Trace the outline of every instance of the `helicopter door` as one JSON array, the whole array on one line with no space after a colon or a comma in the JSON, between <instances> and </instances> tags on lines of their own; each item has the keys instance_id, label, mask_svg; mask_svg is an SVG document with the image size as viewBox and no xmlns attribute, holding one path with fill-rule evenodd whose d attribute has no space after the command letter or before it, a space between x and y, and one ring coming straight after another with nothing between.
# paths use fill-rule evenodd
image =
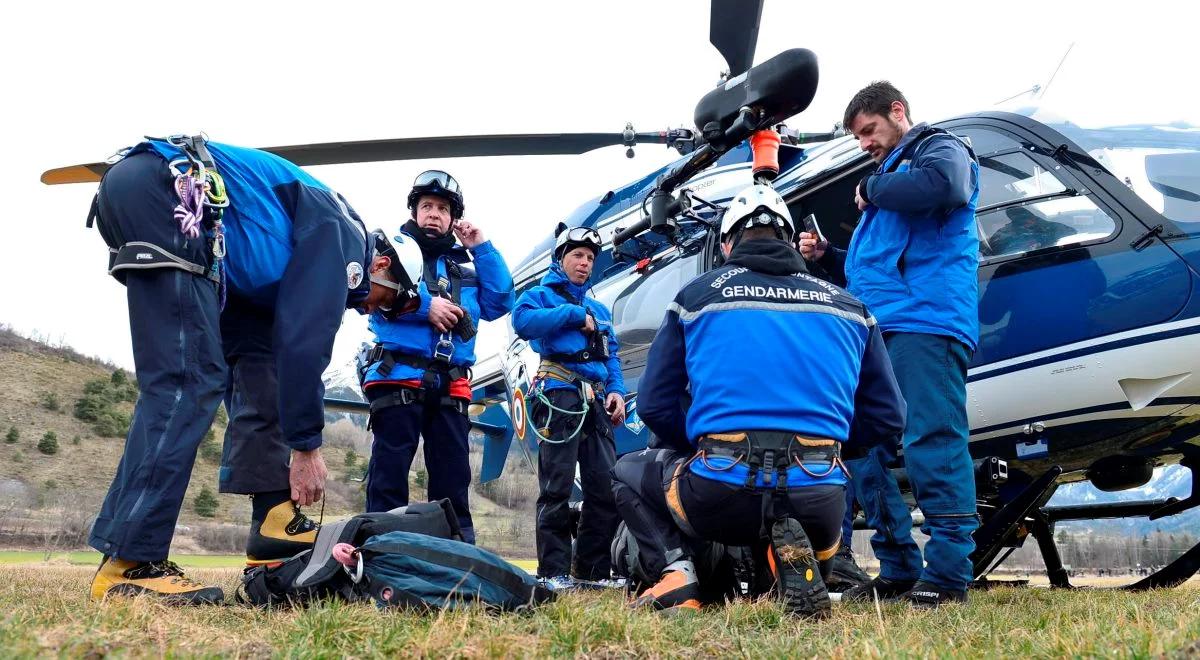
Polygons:
<instances>
[{"instance_id":1,"label":"helicopter door","mask_svg":"<svg viewBox=\"0 0 1200 660\"><path fill-rule=\"evenodd\" d=\"M964 119L946 126L955 133L970 140L980 162L980 195L977 214L980 243L979 294L980 342L971 367L980 367L1116 333L1152 326L1170 320L1185 304L1190 293L1190 275L1183 261L1158 240L1130 246L1144 236L1149 228L1106 195L1101 182L1094 181L1075 161L1054 154L1067 139L1029 119L1024 127L1003 120Z\"/></svg>"}]
</instances>

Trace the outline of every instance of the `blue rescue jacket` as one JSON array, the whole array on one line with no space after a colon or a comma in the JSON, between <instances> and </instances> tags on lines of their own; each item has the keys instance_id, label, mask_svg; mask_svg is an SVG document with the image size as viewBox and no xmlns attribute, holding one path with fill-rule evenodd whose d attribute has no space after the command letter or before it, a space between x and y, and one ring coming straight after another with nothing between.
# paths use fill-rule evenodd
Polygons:
<instances>
[{"instance_id":1,"label":"blue rescue jacket","mask_svg":"<svg viewBox=\"0 0 1200 660\"><path fill-rule=\"evenodd\" d=\"M459 304L477 325L480 320L492 321L500 318L512 310L515 295L511 274L503 258L489 240L469 251L458 244L437 258L437 275L449 281L448 261L456 264L462 275L458 283ZM386 349L421 358L432 358L441 334L429 323L428 314L433 299L423 279L419 284L420 306L416 311L388 320L378 313L371 314L369 325L377 343L381 343ZM424 372L412 366L396 363L386 377L379 375L380 362L375 362L367 369L364 387L376 382L388 382L420 379ZM470 368L475 362L475 336L465 342L451 332L453 347L450 364Z\"/></svg>"},{"instance_id":2,"label":"blue rescue jacket","mask_svg":"<svg viewBox=\"0 0 1200 660\"><path fill-rule=\"evenodd\" d=\"M978 164L969 147L948 132L921 123L913 127L865 184L867 206L845 252L831 249L821 263L836 277L843 275L849 291L861 299L875 315L883 332L907 332L950 336L975 350L979 334L977 286L978 236L975 214L979 191Z\"/></svg>"},{"instance_id":3,"label":"blue rescue jacket","mask_svg":"<svg viewBox=\"0 0 1200 660\"><path fill-rule=\"evenodd\" d=\"M728 263L691 281L675 297L650 347L638 394L638 414L664 446L691 453L705 434L756 430L778 431L867 445L897 436L904 429L905 409L877 323L861 302L841 288L809 275L798 252L780 240L748 240L736 245ZM723 456L693 461L689 469L700 477L733 484L745 484L749 468ZM794 467L788 470L788 488L847 482L842 469L818 478ZM756 484L767 486L760 472ZM692 403L686 405L689 388Z\"/></svg>"},{"instance_id":4,"label":"blue rescue jacket","mask_svg":"<svg viewBox=\"0 0 1200 660\"><path fill-rule=\"evenodd\" d=\"M330 360L334 339L347 307L358 303L369 292L370 284L366 277L369 255L364 224L345 199L290 161L263 151L210 142L206 144L225 183L230 203L223 216L227 255L223 263L229 295L265 310L281 310L272 331L271 344L278 370L280 423L286 443L295 450L312 450L322 444L324 386L321 377ZM138 144L130 153L153 151L169 161L183 156L177 147L159 139ZM227 345L237 337L225 337Z\"/></svg>"},{"instance_id":5,"label":"blue rescue jacket","mask_svg":"<svg viewBox=\"0 0 1200 660\"><path fill-rule=\"evenodd\" d=\"M603 384L605 392L614 392L624 396L626 392L618 354L619 347L608 308L598 300L586 296L587 285L574 285L558 263L553 263L538 285L522 294L513 310L512 317L513 328L518 335L529 342L534 351L540 355L557 354L572 354L587 348L589 344L588 336L580 330L586 320L586 314L589 310L595 319L597 331L607 333L610 356L607 361L563 362L564 366L587 380ZM547 378L544 389L560 389L574 386L556 379ZM569 300L552 287L564 287L573 299Z\"/></svg>"}]
</instances>

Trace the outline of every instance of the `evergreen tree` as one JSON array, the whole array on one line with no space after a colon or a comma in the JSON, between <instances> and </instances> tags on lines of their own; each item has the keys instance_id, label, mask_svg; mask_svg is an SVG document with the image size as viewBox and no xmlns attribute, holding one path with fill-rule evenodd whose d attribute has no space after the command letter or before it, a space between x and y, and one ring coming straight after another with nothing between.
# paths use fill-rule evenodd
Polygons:
<instances>
[{"instance_id":1,"label":"evergreen tree","mask_svg":"<svg viewBox=\"0 0 1200 660\"><path fill-rule=\"evenodd\" d=\"M203 517L215 517L219 503L214 494L208 486L204 486L194 500L194 509L197 514Z\"/></svg>"},{"instance_id":2,"label":"evergreen tree","mask_svg":"<svg viewBox=\"0 0 1200 660\"><path fill-rule=\"evenodd\" d=\"M46 455L52 455L57 453L59 448L57 437L55 432L51 431L47 431L37 445L37 449L42 453Z\"/></svg>"},{"instance_id":3,"label":"evergreen tree","mask_svg":"<svg viewBox=\"0 0 1200 660\"><path fill-rule=\"evenodd\" d=\"M18 442L20 435L18 430L14 426L10 426L10 428L7 433L5 437L5 443L10 444L14 444Z\"/></svg>"}]
</instances>

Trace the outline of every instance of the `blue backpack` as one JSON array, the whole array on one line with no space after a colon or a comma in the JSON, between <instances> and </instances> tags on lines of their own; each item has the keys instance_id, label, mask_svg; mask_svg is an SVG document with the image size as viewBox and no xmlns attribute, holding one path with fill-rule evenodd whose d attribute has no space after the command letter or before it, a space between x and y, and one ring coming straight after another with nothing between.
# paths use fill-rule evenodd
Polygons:
<instances>
[{"instance_id":1,"label":"blue backpack","mask_svg":"<svg viewBox=\"0 0 1200 660\"><path fill-rule=\"evenodd\" d=\"M371 597L381 606L394 606L424 609L453 609L476 604L502 611L522 610L554 599L554 593L544 588L527 572L484 549L459 541L403 531L393 531L373 536L359 547L362 564L362 579Z\"/></svg>"}]
</instances>

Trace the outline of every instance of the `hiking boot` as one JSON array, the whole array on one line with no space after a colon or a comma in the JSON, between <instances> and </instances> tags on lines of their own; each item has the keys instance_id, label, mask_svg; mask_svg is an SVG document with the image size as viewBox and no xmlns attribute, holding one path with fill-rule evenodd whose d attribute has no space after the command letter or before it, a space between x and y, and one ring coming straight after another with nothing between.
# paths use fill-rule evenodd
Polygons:
<instances>
[{"instance_id":1,"label":"hiking boot","mask_svg":"<svg viewBox=\"0 0 1200 660\"><path fill-rule=\"evenodd\" d=\"M168 560L152 562L136 562L104 557L91 585L91 599L99 601L111 596L135 596L143 594L157 598L168 604L186 605L218 604L224 602L224 593L219 587L209 586L190 580L176 564Z\"/></svg>"},{"instance_id":2,"label":"hiking boot","mask_svg":"<svg viewBox=\"0 0 1200 660\"><path fill-rule=\"evenodd\" d=\"M829 595L820 573L818 560L807 536L799 522L790 517L774 522L771 528L771 537L767 555L768 568L775 580L775 589L788 613L805 617L822 618L829 615L831 607Z\"/></svg>"},{"instance_id":3,"label":"hiking boot","mask_svg":"<svg viewBox=\"0 0 1200 660\"><path fill-rule=\"evenodd\" d=\"M841 545L838 550L830 560L830 574L825 583L831 592L844 592L853 587L868 583L872 578L858 566L850 547L846 545Z\"/></svg>"},{"instance_id":4,"label":"hiking boot","mask_svg":"<svg viewBox=\"0 0 1200 660\"><path fill-rule=\"evenodd\" d=\"M640 596L629 604L630 609L649 607L655 610L675 612L688 611L700 611L699 586L694 571L672 570L664 574L659 582L643 591Z\"/></svg>"},{"instance_id":5,"label":"hiking boot","mask_svg":"<svg viewBox=\"0 0 1200 660\"><path fill-rule=\"evenodd\" d=\"M873 602L877 596L880 601L895 600L905 595L915 584L916 580L893 580L879 576L866 583L849 589L842 593L841 602Z\"/></svg>"},{"instance_id":6,"label":"hiking boot","mask_svg":"<svg viewBox=\"0 0 1200 660\"><path fill-rule=\"evenodd\" d=\"M574 578L569 575L559 575L539 578L539 583L545 588L554 592L560 593L577 589L579 585Z\"/></svg>"},{"instance_id":7,"label":"hiking boot","mask_svg":"<svg viewBox=\"0 0 1200 660\"><path fill-rule=\"evenodd\" d=\"M918 580L909 591L903 594L902 598L915 608L922 609L936 609L940 605L950 603L965 603L967 599L966 590L954 590L946 589L932 583L922 580Z\"/></svg>"},{"instance_id":8,"label":"hiking boot","mask_svg":"<svg viewBox=\"0 0 1200 660\"><path fill-rule=\"evenodd\" d=\"M315 542L319 525L301 512L300 507L289 499L272 507L263 520L251 520L251 528L246 545L247 565L255 565L280 563L311 547Z\"/></svg>"}]
</instances>

